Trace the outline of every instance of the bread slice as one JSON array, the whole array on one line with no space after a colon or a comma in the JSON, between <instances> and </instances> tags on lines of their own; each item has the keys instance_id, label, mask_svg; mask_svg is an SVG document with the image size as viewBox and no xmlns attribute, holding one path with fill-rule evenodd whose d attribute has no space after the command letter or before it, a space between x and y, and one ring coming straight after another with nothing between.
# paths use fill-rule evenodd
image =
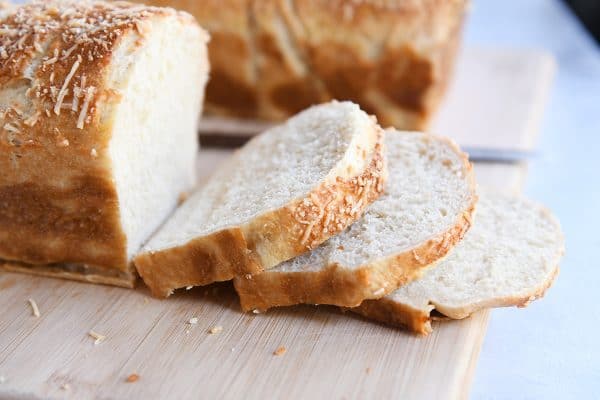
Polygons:
<instances>
[{"instance_id":1,"label":"bread slice","mask_svg":"<svg viewBox=\"0 0 600 400\"><path fill-rule=\"evenodd\" d=\"M135 259L138 272L156 296L168 296L174 289L232 279L236 275L257 273L314 248L358 219L367 207L382 193L386 171L383 155L383 132L374 119L349 102L333 102L311 108L257 137L240 150L197 192L184 204Z\"/></svg>"},{"instance_id":2,"label":"bread slice","mask_svg":"<svg viewBox=\"0 0 600 400\"><path fill-rule=\"evenodd\" d=\"M11 6L0 12L0 198L0 257L4 269L132 287L137 277L131 263L132 257L175 208L181 193L192 189L195 183L195 162L197 154L197 127L208 76L207 35L190 15L170 9L143 6L122 2L51 0Z\"/></svg>"},{"instance_id":3,"label":"bread slice","mask_svg":"<svg viewBox=\"0 0 600 400\"><path fill-rule=\"evenodd\" d=\"M552 283L558 272L559 261L564 251L564 239L558 222L544 207L523 199L483 192L481 196L473 227L448 257L417 280L401 288L380 300L366 301L359 307L351 310L370 318L394 325L405 326L415 332L426 334L431 332L432 311L453 319L462 319L483 308L510 306L524 307L530 302L542 296Z\"/></svg>"},{"instance_id":4,"label":"bread slice","mask_svg":"<svg viewBox=\"0 0 600 400\"><path fill-rule=\"evenodd\" d=\"M234 282L244 310L263 310L276 306L286 306L300 303L337 305L351 307L357 306L366 299L380 298L418 276L424 268L444 256L460 240L471 225L471 218L477 199L472 168L466 156L450 141L421 133L401 132L389 132L386 137L389 178L385 194L370 207L361 219L344 232L310 253L296 258L261 274L238 277Z\"/></svg>"}]
</instances>

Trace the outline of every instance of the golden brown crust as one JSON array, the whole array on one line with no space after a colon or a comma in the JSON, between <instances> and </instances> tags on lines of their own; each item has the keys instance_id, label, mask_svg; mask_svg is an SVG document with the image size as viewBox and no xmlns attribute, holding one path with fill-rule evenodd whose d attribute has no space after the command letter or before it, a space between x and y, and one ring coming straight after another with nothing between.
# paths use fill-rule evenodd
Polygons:
<instances>
[{"instance_id":1,"label":"golden brown crust","mask_svg":"<svg viewBox=\"0 0 600 400\"><path fill-rule=\"evenodd\" d=\"M78 263L104 266L125 273L130 271L125 234L122 229L117 193L113 180L108 152L113 120L113 109L120 100L119 92L108 84L117 48L124 43L132 52L142 45L147 25L154 18L173 16L193 22L191 18L170 10L146 7L123 2L53 1L38 1L8 10L1 18L0 58L0 259L32 264ZM39 267L33 271L46 271L47 267Z\"/></svg>"},{"instance_id":2,"label":"golden brown crust","mask_svg":"<svg viewBox=\"0 0 600 400\"><path fill-rule=\"evenodd\" d=\"M350 309L350 311L361 315L369 319L393 326L406 328L415 333L426 335L432 332L430 312L419 310L404 304L396 302L384 297L385 298L374 300L367 300L357 307Z\"/></svg>"},{"instance_id":3,"label":"golden brown crust","mask_svg":"<svg viewBox=\"0 0 600 400\"><path fill-rule=\"evenodd\" d=\"M155 296L167 297L176 289L192 285L197 286L231 279L240 275L255 274L312 249L344 229L361 216L369 205L381 195L387 174L384 158L383 140L384 132L374 124L376 140L369 165L361 175L345 179L339 177L333 182L324 182L305 197L277 210L262 215L242 226L223 230L208 236L195 239L181 246L162 251L142 253L134 259L138 271ZM164 268L174 264L176 268Z\"/></svg>"},{"instance_id":4,"label":"golden brown crust","mask_svg":"<svg viewBox=\"0 0 600 400\"><path fill-rule=\"evenodd\" d=\"M311 105L334 99L356 101L365 111L376 115L381 123L401 129L424 129L442 97L451 75L468 0L392 0L388 1L322 0L209 0L202 1L182 0L153 0L152 4L169 5L190 11L213 36L209 49L213 71L207 94L207 109L211 114L279 121Z\"/></svg>"},{"instance_id":5,"label":"golden brown crust","mask_svg":"<svg viewBox=\"0 0 600 400\"><path fill-rule=\"evenodd\" d=\"M0 261L0 271L14 272L41 276L79 281L82 282L115 286L127 288L135 288L137 280L137 275L135 271L132 267L125 271L120 271L116 269L83 265L54 264L50 265L35 265L13 262Z\"/></svg>"}]
</instances>

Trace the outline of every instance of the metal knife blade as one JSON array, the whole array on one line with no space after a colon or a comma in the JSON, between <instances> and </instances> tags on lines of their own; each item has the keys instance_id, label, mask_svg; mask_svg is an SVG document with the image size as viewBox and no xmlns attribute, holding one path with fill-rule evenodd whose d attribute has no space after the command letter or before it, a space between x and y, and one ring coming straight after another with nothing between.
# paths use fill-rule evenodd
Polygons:
<instances>
[{"instance_id":1,"label":"metal knife blade","mask_svg":"<svg viewBox=\"0 0 600 400\"><path fill-rule=\"evenodd\" d=\"M497 163L510 164L529 161L538 156L535 152L521 150L507 149L498 149L474 147L462 147L463 151L467 153L472 162L481 163Z\"/></svg>"}]
</instances>

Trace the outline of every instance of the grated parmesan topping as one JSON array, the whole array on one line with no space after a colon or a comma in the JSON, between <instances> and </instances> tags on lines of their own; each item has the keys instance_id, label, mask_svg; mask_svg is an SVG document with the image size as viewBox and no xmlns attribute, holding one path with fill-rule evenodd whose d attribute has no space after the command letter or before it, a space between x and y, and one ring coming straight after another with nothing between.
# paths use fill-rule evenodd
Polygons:
<instances>
[{"instance_id":1,"label":"grated parmesan topping","mask_svg":"<svg viewBox=\"0 0 600 400\"><path fill-rule=\"evenodd\" d=\"M21 6L9 6L0 13L0 76L6 81L25 78L34 85L27 93L35 106L31 112L12 119L13 125L3 125L14 133L20 123L32 128L43 118L59 117L66 110L71 114L74 127L83 129L94 120L97 99L103 94L98 88L104 87L102 70L108 64L116 43L129 32L134 31L143 37L144 27L150 18L157 15L176 15L176 10L144 6L118 1L113 2L82 0L36 0Z\"/></svg>"}]
</instances>

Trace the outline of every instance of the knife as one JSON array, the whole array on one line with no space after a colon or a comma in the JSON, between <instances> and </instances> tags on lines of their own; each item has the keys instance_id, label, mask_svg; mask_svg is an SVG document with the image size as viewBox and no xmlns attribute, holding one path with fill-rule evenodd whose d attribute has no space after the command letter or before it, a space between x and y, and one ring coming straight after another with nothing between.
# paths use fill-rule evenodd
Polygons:
<instances>
[{"instance_id":1,"label":"knife","mask_svg":"<svg viewBox=\"0 0 600 400\"><path fill-rule=\"evenodd\" d=\"M471 162L480 163L494 163L511 164L529 161L537 157L537 153L530 151L511 149L497 149L478 147L462 147L463 151L467 153Z\"/></svg>"}]
</instances>

